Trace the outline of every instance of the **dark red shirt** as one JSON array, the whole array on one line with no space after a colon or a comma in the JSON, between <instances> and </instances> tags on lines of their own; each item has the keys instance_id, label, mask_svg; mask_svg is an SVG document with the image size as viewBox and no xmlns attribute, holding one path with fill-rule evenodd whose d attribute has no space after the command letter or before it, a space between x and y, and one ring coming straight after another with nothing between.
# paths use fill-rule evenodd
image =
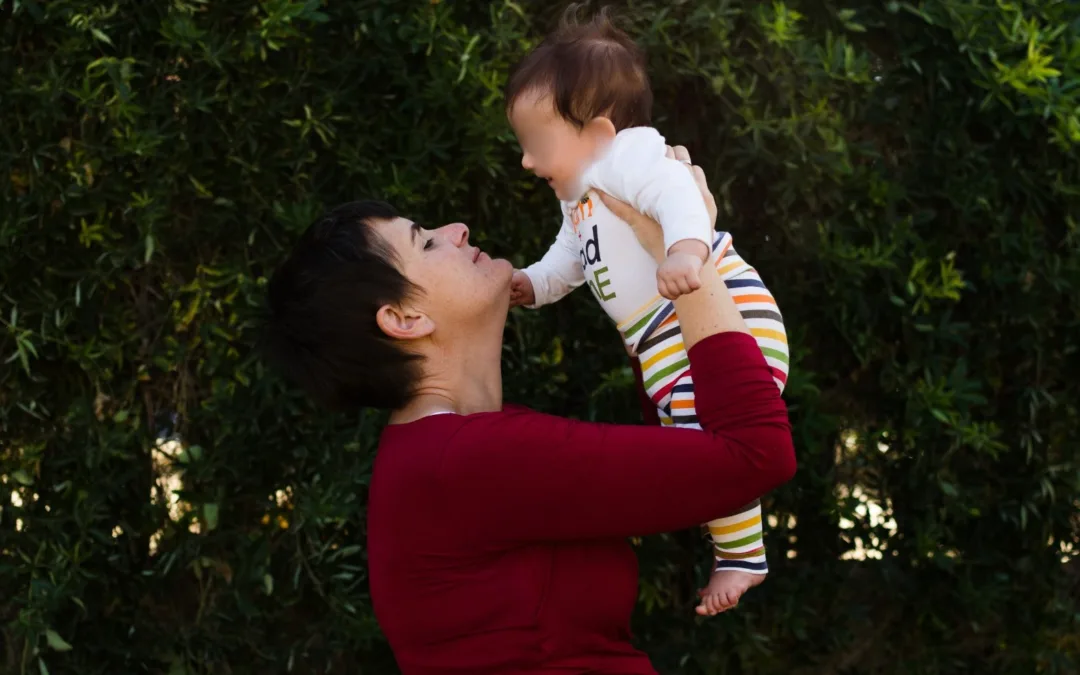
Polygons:
<instances>
[{"instance_id":1,"label":"dark red shirt","mask_svg":"<svg viewBox=\"0 0 1080 675\"><path fill-rule=\"evenodd\" d=\"M382 435L371 486L368 519L370 585L376 616L405 675L544 673L655 673L647 657L632 647L629 626L637 591L637 562L625 538L691 527L731 512L791 478L796 465L786 411L757 343L746 334L724 333L702 340L689 353L696 391L696 409L704 431L585 423L516 408L468 416L438 415L387 428Z\"/></svg>"}]
</instances>

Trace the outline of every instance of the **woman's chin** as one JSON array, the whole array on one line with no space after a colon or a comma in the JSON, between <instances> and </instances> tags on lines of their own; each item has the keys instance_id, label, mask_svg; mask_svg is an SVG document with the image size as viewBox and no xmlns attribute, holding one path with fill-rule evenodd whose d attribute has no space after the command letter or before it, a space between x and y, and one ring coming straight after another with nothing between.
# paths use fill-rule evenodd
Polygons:
<instances>
[{"instance_id":1,"label":"woman's chin","mask_svg":"<svg viewBox=\"0 0 1080 675\"><path fill-rule=\"evenodd\" d=\"M505 311L509 312L509 302L511 293L510 289L514 270L515 269L512 263L505 259L495 259L491 262L495 264L499 280L500 292L500 297L504 298L506 303Z\"/></svg>"},{"instance_id":2,"label":"woman's chin","mask_svg":"<svg viewBox=\"0 0 1080 675\"><path fill-rule=\"evenodd\" d=\"M509 260L502 258L487 258L485 256L477 263L486 268L485 272L497 278L500 284L509 287L510 282L513 274L514 268L512 264Z\"/></svg>"}]
</instances>

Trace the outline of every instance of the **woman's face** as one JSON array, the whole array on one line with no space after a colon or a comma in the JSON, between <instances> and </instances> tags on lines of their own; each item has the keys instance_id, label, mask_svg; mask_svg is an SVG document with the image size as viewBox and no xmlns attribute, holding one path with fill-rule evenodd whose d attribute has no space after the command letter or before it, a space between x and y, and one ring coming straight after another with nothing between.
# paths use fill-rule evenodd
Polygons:
<instances>
[{"instance_id":1,"label":"woman's face","mask_svg":"<svg viewBox=\"0 0 1080 675\"><path fill-rule=\"evenodd\" d=\"M469 229L462 223L455 223L429 230L404 217L392 220L378 221L371 225L393 250L401 271L408 280L422 291L409 303L433 321L437 330L444 335L457 329L468 331L478 320L505 319L509 304L509 286L513 271L512 263L503 259L493 259L469 242Z\"/></svg>"}]
</instances>

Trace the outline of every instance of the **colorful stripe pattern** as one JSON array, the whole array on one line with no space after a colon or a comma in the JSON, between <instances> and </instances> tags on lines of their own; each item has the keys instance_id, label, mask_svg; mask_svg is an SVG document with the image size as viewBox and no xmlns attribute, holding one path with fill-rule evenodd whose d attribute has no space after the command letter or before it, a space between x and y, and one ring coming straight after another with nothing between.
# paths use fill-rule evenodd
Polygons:
<instances>
[{"instance_id":1,"label":"colorful stripe pattern","mask_svg":"<svg viewBox=\"0 0 1080 675\"><path fill-rule=\"evenodd\" d=\"M660 298L641 314L625 324L624 341L638 355L646 391L657 407L662 425L700 428L694 405L694 391L689 362L672 302ZM734 251L730 234L721 232L714 243L716 266L751 332L761 348L777 385L782 391L786 383L789 369L789 349L782 317L775 301L755 270ZM735 569L760 574L768 572L762 535L762 515L759 501L755 502L737 512L707 524L715 546L716 569Z\"/></svg>"}]
</instances>

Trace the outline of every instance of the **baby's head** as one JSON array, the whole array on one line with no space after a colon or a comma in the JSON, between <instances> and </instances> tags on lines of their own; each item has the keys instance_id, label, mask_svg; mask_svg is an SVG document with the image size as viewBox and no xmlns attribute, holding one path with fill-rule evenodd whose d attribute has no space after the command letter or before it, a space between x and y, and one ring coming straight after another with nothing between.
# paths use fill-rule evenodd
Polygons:
<instances>
[{"instance_id":1,"label":"baby's head","mask_svg":"<svg viewBox=\"0 0 1080 675\"><path fill-rule=\"evenodd\" d=\"M602 11L586 22L576 20L576 8L571 7L564 16L560 27L518 65L510 76L506 89L507 114L523 150L522 166L548 182L561 200L576 200L583 195L574 194L580 174L617 132L630 127L648 125L651 116L652 94L646 72L643 53L625 33L617 28L606 11Z\"/></svg>"}]
</instances>

